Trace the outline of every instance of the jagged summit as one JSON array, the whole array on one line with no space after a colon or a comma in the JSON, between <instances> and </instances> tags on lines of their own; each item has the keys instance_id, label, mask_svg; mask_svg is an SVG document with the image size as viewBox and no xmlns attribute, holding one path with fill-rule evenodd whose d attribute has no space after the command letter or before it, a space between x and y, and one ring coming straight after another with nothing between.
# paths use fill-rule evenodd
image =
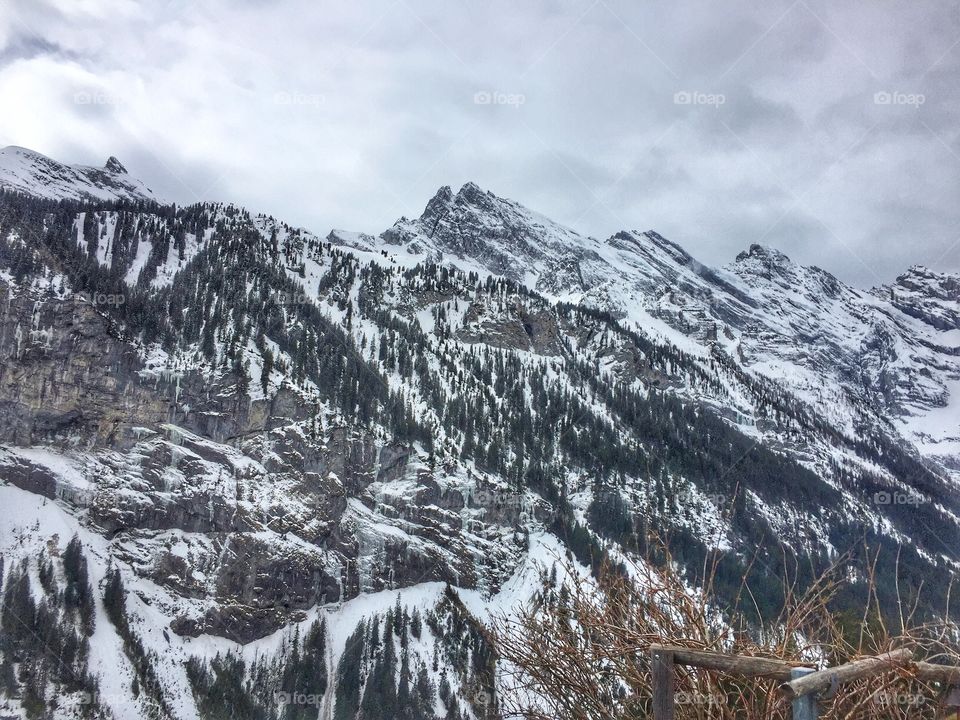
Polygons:
<instances>
[{"instance_id":1,"label":"jagged summit","mask_svg":"<svg viewBox=\"0 0 960 720\"><path fill-rule=\"evenodd\" d=\"M477 184L471 181L468 181L463 184L457 194L459 196L469 199L474 199L480 196L487 195L493 195L493 193L484 190Z\"/></svg>"},{"instance_id":2,"label":"jagged summit","mask_svg":"<svg viewBox=\"0 0 960 720\"><path fill-rule=\"evenodd\" d=\"M454 194L450 186L441 186L427 204L421 216L414 220L402 218L379 236L387 245L400 246L410 253L435 259L455 260L462 269L504 275L518 281L528 281L546 270L550 260L569 252L582 253L597 243L513 201L484 190L472 182L467 182Z\"/></svg>"},{"instance_id":3,"label":"jagged summit","mask_svg":"<svg viewBox=\"0 0 960 720\"><path fill-rule=\"evenodd\" d=\"M420 219L431 220L441 216L447 212L454 206L462 208L472 208L474 212L501 214L504 208L521 209L527 213L533 215L532 211L511 200L498 196L492 192L483 189L473 181L468 181L454 194L450 185L441 186L428 203Z\"/></svg>"},{"instance_id":4,"label":"jagged summit","mask_svg":"<svg viewBox=\"0 0 960 720\"><path fill-rule=\"evenodd\" d=\"M805 398L849 420L864 406L882 407L900 422L904 434L919 441L922 453L935 458L960 456L949 440L954 430L934 436L917 418L937 411L960 372L955 361L957 339L940 333L960 328L960 278L915 265L890 286L867 293L849 286L821 267L801 265L776 248L754 243L723 268L711 268L656 231L619 231L603 242L564 227L517 203L468 183L455 192L448 186L440 187L418 220L400 220L379 238L415 260L423 257L468 271L509 277L551 298L593 306L645 328L652 319L665 325L657 331L672 342L714 343L727 347L744 367L788 385ZM834 398L844 395L854 400L838 411ZM922 367L925 381L917 382Z\"/></svg>"},{"instance_id":5,"label":"jagged summit","mask_svg":"<svg viewBox=\"0 0 960 720\"><path fill-rule=\"evenodd\" d=\"M448 210L450 205L453 201L454 196L450 185L445 185L440 187L433 197L428 202L421 216L421 220L428 218L438 218L443 216Z\"/></svg>"},{"instance_id":6,"label":"jagged summit","mask_svg":"<svg viewBox=\"0 0 960 720\"><path fill-rule=\"evenodd\" d=\"M104 169L117 174L128 174L127 170L115 156L110 156L105 164Z\"/></svg>"},{"instance_id":7,"label":"jagged summit","mask_svg":"<svg viewBox=\"0 0 960 720\"><path fill-rule=\"evenodd\" d=\"M33 150L18 146L8 146L0 150L0 187L22 193L47 199L92 200L96 201L135 200L160 201L154 192L141 181L130 176L125 167L112 155L103 167L64 164Z\"/></svg>"},{"instance_id":8,"label":"jagged summit","mask_svg":"<svg viewBox=\"0 0 960 720\"><path fill-rule=\"evenodd\" d=\"M743 251L736 256L735 261L739 263L745 262L756 261L762 262L766 264L774 264L784 266L792 264L791 259L784 253L770 246L754 243L749 246L748 250Z\"/></svg>"},{"instance_id":9,"label":"jagged summit","mask_svg":"<svg viewBox=\"0 0 960 720\"><path fill-rule=\"evenodd\" d=\"M956 288L960 283L960 273L955 273L936 271L920 264L914 264L897 278L896 282L920 282L933 286L941 286L947 289L954 299L960 299L960 292Z\"/></svg>"},{"instance_id":10,"label":"jagged summit","mask_svg":"<svg viewBox=\"0 0 960 720\"><path fill-rule=\"evenodd\" d=\"M873 289L873 294L894 304L897 308L939 330L953 330L960 329L960 274L938 272L921 265L913 265L891 284Z\"/></svg>"}]
</instances>

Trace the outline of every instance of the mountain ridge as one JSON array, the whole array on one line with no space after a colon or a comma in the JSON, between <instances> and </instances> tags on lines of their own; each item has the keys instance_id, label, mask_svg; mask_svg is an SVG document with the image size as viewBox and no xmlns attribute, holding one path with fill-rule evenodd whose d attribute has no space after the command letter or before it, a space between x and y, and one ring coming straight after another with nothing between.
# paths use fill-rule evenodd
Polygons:
<instances>
[{"instance_id":1,"label":"mountain ridge","mask_svg":"<svg viewBox=\"0 0 960 720\"><path fill-rule=\"evenodd\" d=\"M663 341L685 343L692 338L702 354L715 342L747 362L749 369L788 383L794 391L827 408L841 391L853 397L842 411L852 423L864 404L895 417L903 433L929 458L960 468L960 426L932 433L925 419L951 400L949 389L960 377L951 359L960 353L960 339L951 332L960 328L960 276L910 268L890 285L865 291L851 287L823 269L799 265L775 248L752 244L721 269L707 267L678 245L655 232L621 231L602 241L579 233L517 203L466 181L455 194L450 186L440 186L416 220L402 218L378 235L332 230L326 239L349 251L370 253L370 261L381 262L384 256L411 267L422 261L438 262L483 276L491 274L517 281L557 301L580 303L610 312L637 328L663 322L655 332ZM799 338L817 351L782 351ZM916 349L911 358L892 350L897 345ZM826 393L814 375L827 373ZM0 186L11 185L0 168ZM863 337L862 346L851 346L852 337ZM886 389L879 394L872 389L878 381ZM765 337L778 338L774 348ZM827 357L842 359L839 367ZM65 190L67 197L83 193ZM869 298L890 302L881 306ZM160 269L164 278L174 271Z\"/></svg>"},{"instance_id":2,"label":"mountain ridge","mask_svg":"<svg viewBox=\"0 0 960 720\"><path fill-rule=\"evenodd\" d=\"M145 184L131 176L116 157L110 156L103 167L63 164L31 149L11 145L0 149L0 187L49 199L64 199L101 201L110 200L138 200L150 202L162 202Z\"/></svg>"},{"instance_id":3,"label":"mountain ridge","mask_svg":"<svg viewBox=\"0 0 960 720\"><path fill-rule=\"evenodd\" d=\"M0 193L0 496L21 514L0 521L0 549L16 579L22 568L35 595L56 603L29 571L39 556L53 562L75 532L89 555L97 612L125 597L119 623L97 616L98 648L117 647L115 667L92 655L82 669L90 669L118 717L168 706L167 717L199 718L214 677L236 678L248 702L264 703L263 717L281 717L256 678L274 677L261 661L287 666L312 656L315 671L318 646L329 673L324 684L296 687L344 708L343 690L372 697L377 685L366 680L387 666L384 644L363 641L415 610L423 616L422 636L390 633L406 646L424 700L439 686L472 718L495 719L497 693L505 692L481 629L495 612L538 601L539 579L568 554L586 578L605 561L645 557L654 536L667 537L677 565L694 588L715 556L723 586L734 593L743 581L756 600L758 614L776 615L778 591L791 580L784 549L797 569L823 567L867 541L882 579L882 603L893 610L893 586L925 587L942 603L949 577L960 569L960 495L944 430L950 417L957 371L951 333L918 316L949 320L951 281L908 272L895 302L836 282L763 249L714 271L653 231L616 233L614 244L583 236L474 186L439 191L418 220L400 219L385 237L332 230L325 238L270 217L220 202L164 207L141 200L31 199L22 193ZM871 554L855 554L843 599L852 604L870 570ZM298 646L295 633L313 638L313 655Z\"/></svg>"}]
</instances>

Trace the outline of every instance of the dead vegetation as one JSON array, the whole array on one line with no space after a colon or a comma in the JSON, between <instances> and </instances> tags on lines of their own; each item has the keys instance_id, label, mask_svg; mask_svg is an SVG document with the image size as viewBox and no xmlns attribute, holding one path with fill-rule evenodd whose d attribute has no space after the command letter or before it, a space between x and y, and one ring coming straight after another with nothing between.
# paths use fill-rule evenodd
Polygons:
<instances>
[{"instance_id":1,"label":"dead vegetation","mask_svg":"<svg viewBox=\"0 0 960 720\"><path fill-rule=\"evenodd\" d=\"M714 568L706 568L704 587L693 591L680 577L667 554L666 571L641 562L628 563L626 573L607 564L594 578L568 562L559 579L545 577L545 588L533 604L511 619L501 618L493 630L505 681L513 688L506 696L505 717L533 720L621 720L650 717L652 697L648 652L651 644L668 644L727 653L811 663L818 667L832 667L854 659L904 647L910 648L917 660L958 666L957 626L948 618L935 622L916 622L916 607L898 606L895 626L885 619L877 600L875 579L870 568L866 572L867 602L855 612L837 612L832 601L848 575L847 558L841 559L800 594L795 586L786 588L782 612L759 627L745 620L752 599L745 585L724 613L713 591ZM775 679L736 679L716 672L676 666L676 715L679 720L789 720L790 708ZM943 702L947 688L941 683L920 681L909 667L856 681L819 700L822 720L917 719L946 717Z\"/></svg>"}]
</instances>

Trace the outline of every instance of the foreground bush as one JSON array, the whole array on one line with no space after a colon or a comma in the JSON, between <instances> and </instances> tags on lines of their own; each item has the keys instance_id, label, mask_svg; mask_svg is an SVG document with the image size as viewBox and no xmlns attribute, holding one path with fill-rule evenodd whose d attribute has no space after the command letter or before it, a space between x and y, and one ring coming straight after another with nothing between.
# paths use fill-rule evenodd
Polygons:
<instances>
[{"instance_id":1,"label":"foreground bush","mask_svg":"<svg viewBox=\"0 0 960 720\"><path fill-rule=\"evenodd\" d=\"M754 615L748 590L744 589L731 607L721 608L712 589L712 573L706 568L707 584L697 591L686 585L668 556L663 569L638 561L616 568L608 564L595 578L567 562L558 582L555 573L544 579L544 590L513 619L500 618L493 630L503 669L502 682L510 688L506 716L534 720L574 719L613 720L651 717L651 687L648 651L650 644L670 644L727 653L814 663L818 667L829 667L899 647L912 648L915 658L948 665L958 665L957 627L948 617L935 622L914 623L913 607L902 601L895 610L893 623L881 613L873 578L868 576L864 607L838 610L833 601L851 569L841 560L798 597L788 588L780 615L758 626L743 619ZM681 720L790 720L790 707L773 679L740 679L678 665L676 672L676 717ZM916 679L907 668L844 685L832 696L819 699L822 720L945 718L942 702L947 688Z\"/></svg>"}]
</instances>

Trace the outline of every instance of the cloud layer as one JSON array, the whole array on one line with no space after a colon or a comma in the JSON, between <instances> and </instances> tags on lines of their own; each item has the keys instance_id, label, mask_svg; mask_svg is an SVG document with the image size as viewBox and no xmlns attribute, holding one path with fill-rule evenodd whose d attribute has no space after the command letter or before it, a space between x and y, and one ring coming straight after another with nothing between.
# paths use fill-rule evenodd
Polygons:
<instances>
[{"instance_id":1,"label":"cloud layer","mask_svg":"<svg viewBox=\"0 0 960 720\"><path fill-rule=\"evenodd\" d=\"M353 3L150 0L13 0L0 9L0 144L24 145L64 161L99 164L112 154L162 195L186 204L200 199L234 201L324 233L333 226L378 233L401 215L417 215L438 186L470 180L593 236L605 237L621 229L657 229L709 264L723 265L752 242L766 243L863 287L888 281L913 263L953 271L960 269L960 12L948 3L802 0L761 3L577 1L375 0Z\"/></svg>"}]
</instances>

